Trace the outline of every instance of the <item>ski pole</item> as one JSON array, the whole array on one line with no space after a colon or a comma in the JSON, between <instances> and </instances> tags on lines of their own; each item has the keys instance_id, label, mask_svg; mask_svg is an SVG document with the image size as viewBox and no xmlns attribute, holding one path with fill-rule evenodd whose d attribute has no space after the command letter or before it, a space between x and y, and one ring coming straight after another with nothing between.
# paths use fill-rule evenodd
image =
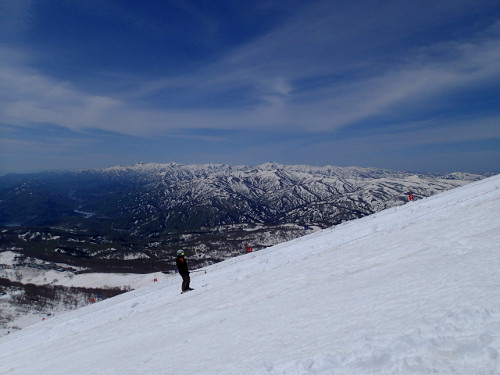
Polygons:
<instances>
[{"instance_id":1,"label":"ski pole","mask_svg":"<svg viewBox=\"0 0 500 375\"><path fill-rule=\"evenodd\" d=\"M206 270L194 270L192 271L189 272L202 272L206 273Z\"/></svg>"}]
</instances>

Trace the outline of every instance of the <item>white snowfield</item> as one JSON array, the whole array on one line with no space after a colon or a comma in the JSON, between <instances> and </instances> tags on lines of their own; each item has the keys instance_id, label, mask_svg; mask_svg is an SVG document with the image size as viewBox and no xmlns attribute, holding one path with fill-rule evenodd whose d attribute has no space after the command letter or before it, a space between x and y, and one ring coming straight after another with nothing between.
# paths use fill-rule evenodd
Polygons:
<instances>
[{"instance_id":1,"label":"white snowfield","mask_svg":"<svg viewBox=\"0 0 500 375\"><path fill-rule=\"evenodd\" d=\"M135 374L397 374L500 374L500 174L423 200L413 202L257 252L244 255L206 268L206 272L191 273L193 292L180 294L180 277L168 277L159 282L63 315L57 316L0 339L0 374L18 375Z\"/></svg>"}]
</instances>

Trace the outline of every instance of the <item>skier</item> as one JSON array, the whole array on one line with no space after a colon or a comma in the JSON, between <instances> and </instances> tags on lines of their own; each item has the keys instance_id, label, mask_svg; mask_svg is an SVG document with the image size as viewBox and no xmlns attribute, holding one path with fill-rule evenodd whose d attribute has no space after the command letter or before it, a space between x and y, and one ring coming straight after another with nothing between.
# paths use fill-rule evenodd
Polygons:
<instances>
[{"instance_id":1,"label":"skier","mask_svg":"<svg viewBox=\"0 0 500 375\"><path fill-rule=\"evenodd\" d=\"M177 269L183 280L182 285L182 293L184 293L188 291L193 290L190 286L190 279L189 272L186 260L184 257L184 251L182 250L178 250L177 253L176 261Z\"/></svg>"}]
</instances>

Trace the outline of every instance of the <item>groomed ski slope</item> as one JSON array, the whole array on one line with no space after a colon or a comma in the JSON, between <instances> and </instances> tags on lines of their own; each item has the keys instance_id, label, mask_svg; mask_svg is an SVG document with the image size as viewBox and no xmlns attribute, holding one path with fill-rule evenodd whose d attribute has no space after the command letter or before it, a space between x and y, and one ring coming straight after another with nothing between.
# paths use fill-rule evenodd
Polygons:
<instances>
[{"instance_id":1,"label":"groomed ski slope","mask_svg":"<svg viewBox=\"0 0 500 375\"><path fill-rule=\"evenodd\" d=\"M24 375L127 374L405 374L499 374L500 367L500 176L496 176L425 199L413 202L257 252L238 257L206 268L206 273L192 273L193 292L180 295L180 277L167 278L160 282L34 325L0 340L0 374Z\"/></svg>"}]
</instances>

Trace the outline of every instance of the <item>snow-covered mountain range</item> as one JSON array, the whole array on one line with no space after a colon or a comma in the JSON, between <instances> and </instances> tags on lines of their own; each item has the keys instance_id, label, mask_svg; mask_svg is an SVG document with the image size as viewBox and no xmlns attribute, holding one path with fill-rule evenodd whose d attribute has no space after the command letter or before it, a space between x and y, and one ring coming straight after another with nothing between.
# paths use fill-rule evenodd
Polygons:
<instances>
[{"instance_id":1,"label":"snow-covered mountain range","mask_svg":"<svg viewBox=\"0 0 500 375\"><path fill-rule=\"evenodd\" d=\"M49 317L44 321L0 338L0 373L13 375L58 374L219 374L496 374L500 372L500 255L500 176L494 176L433 196L388 209L255 252L206 267L200 272L192 274L193 293L180 294L180 278L175 275L161 275L158 282L72 312Z\"/></svg>"},{"instance_id":2,"label":"snow-covered mountain range","mask_svg":"<svg viewBox=\"0 0 500 375\"><path fill-rule=\"evenodd\" d=\"M370 168L343 168L331 166L318 167L269 163L257 166L199 165L170 164L138 164L134 166L61 173L57 172L25 176L5 176L0 178L0 224L9 225L16 223L36 225L96 222L107 223L114 229L130 231L138 235L198 230L202 228L214 228L238 224L258 224L273 225L290 223L326 227L376 212L405 202L407 192L411 190L418 199L485 177L462 173L442 175L417 174Z\"/></svg>"},{"instance_id":3,"label":"snow-covered mountain range","mask_svg":"<svg viewBox=\"0 0 500 375\"><path fill-rule=\"evenodd\" d=\"M268 163L257 166L199 165L169 164L140 164L130 167L117 167L95 171L110 176L136 178L147 193L138 195L129 203L122 206L122 215L129 211L138 217L137 228L151 226L154 219L160 227L179 227L181 222L189 227L191 222L197 227L202 226L210 228L226 225L246 223L278 224L293 223L330 226L350 219L363 216L406 201L406 193L411 189L417 198L431 195L481 178L482 176L460 173L437 176L433 175L422 175L370 168L343 168L330 166L320 167Z\"/></svg>"}]
</instances>

